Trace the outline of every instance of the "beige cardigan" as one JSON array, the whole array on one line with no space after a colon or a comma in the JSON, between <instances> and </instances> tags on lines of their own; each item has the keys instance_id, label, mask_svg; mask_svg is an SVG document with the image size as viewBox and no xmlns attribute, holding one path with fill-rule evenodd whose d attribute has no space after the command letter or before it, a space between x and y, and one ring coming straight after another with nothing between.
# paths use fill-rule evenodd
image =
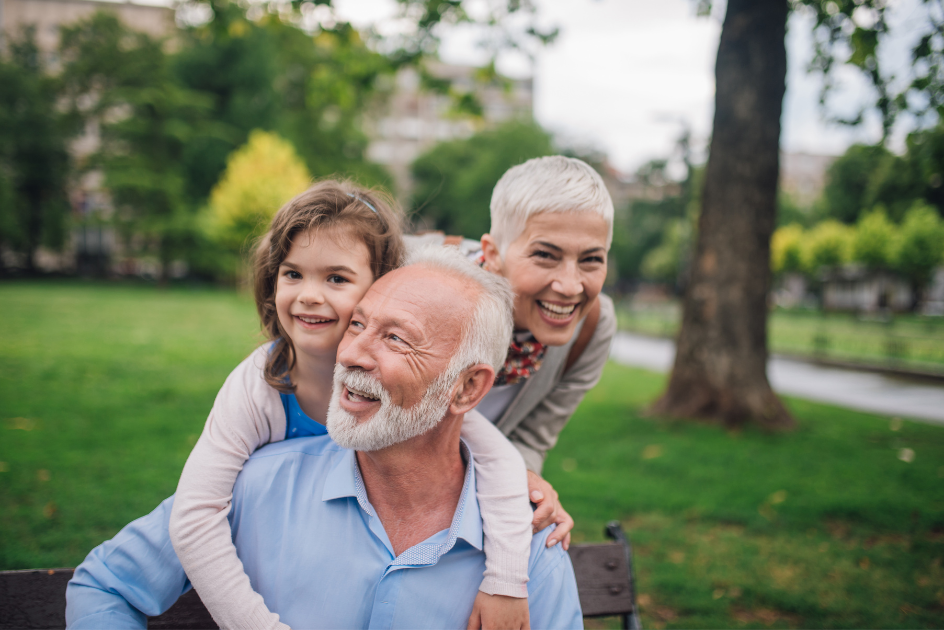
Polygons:
<instances>
[{"instance_id":1,"label":"beige cardigan","mask_svg":"<svg viewBox=\"0 0 944 630\"><path fill-rule=\"evenodd\" d=\"M497 428L516 446L523 457L528 469L540 474L548 450L556 444L558 436L585 395L598 382L609 355L610 343L616 331L616 316L612 300L602 292L599 297L601 304L600 314L596 329L583 353L565 374L564 369L568 354L584 323L580 323L570 341L566 345L549 347L540 368L527 380L496 423Z\"/></svg>"}]
</instances>

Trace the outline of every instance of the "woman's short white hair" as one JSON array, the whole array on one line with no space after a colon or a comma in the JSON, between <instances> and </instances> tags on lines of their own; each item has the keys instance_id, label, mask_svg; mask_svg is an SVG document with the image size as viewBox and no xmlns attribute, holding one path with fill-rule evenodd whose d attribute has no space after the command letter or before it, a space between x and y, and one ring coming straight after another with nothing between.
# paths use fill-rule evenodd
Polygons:
<instances>
[{"instance_id":1,"label":"woman's short white hair","mask_svg":"<svg viewBox=\"0 0 944 630\"><path fill-rule=\"evenodd\" d=\"M612 241L614 208L610 195L600 175L590 166L581 160L558 155L531 159L510 169L503 175L494 188L490 204L491 224L490 233L503 257L508 246L522 234L529 216L544 212L583 212L594 213L604 218L608 227L606 246L608 250Z\"/></svg>"},{"instance_id":2,"label":"woman's short white hair","mask_svg":"<svg viewBox=\"0 0 944 630\"><path fill-rule=\"evenodd\" d=\"M513 305L514 295L509 282L505 278L485 271L452 246L428 245L409 254L404 266L417 265L446 272L478 289L475 296L476 306L472 315L465 324L459 346L446 372L449 376L450 383L454 382L461 372L470 366L483 363L490 365L498 372L504 364L513 331Z\"/></svg>"}]
</instances>

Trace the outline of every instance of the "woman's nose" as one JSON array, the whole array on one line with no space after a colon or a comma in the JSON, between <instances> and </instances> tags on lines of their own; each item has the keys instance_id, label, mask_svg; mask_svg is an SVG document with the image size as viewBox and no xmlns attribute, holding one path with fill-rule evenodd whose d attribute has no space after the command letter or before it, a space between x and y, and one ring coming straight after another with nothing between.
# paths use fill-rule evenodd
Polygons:
<instances>
[{"instance_id":1,"label":"woman's nose","mask_svg":"<svg viewBox=\"0 0 944 630\"><path fill-rule=\"evenodd\" d=\"M579 272L575 264L567 263L562 267L552 283L551 288L556 292L566 296L575 296L583 293L583 286Z\"/></svg>"}]
</instances>

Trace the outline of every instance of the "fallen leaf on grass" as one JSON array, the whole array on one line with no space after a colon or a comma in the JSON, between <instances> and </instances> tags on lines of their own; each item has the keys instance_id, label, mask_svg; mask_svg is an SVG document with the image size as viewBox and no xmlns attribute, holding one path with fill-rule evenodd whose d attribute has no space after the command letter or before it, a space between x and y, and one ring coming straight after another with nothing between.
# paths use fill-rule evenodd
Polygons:
<instances>
[{"instance_id":1,"label":"fallen leaf on grass","mask_svg":"<svg viewBox=\"0 0 944 630\"><path fill-rule=\"evenodd\" d=\"M8 419L7 424L7 428L11 430L16 430L31 431L38 428L38 421L29 418L19 417Z\"/></svg>"},{"instance_id":2,"label":"fallen leaf on grass","mask_svg":"<svg viewBox=\"0 0 944 630\"><path fill-rule=\"evenodd\" d=\"M0 461L0 472L7 472L9 469L7 462Z\"/></svg>"},{"instance_id":3,"label":"fallen leaf on grass","mask_svg":"<svg viewBox=\"0 0 944 630\"><path fill-rule=\"evenodd\" d=\"M649 594L642 593L637 596L637 602L640 607L646 607L652 604L652 600Z\"/></svg>"},{"instance_id":4,"label":"fallen leaf on grass","mask_svg":"<svg viewBox=\"0 0 944 630\"><path fill-rule=\"evenodd\" d=\"M58 508L55 503L49 502L44 506L43 510L43 514L45 518L50 519L54 517L58 512Z\"/></svg>"},{"instance_id":5,"label":"fallen leaf on grass","mask_svg":"<svg viewBox=\"0 0 944 630\"><path fill-rule=\"evenodd\" d=\"M864 570L868 570L870 567L870 559L867 557L863 557L858 563L860 568Z\"/></svg>"},{"instance_id":6,"label":"fallen leaf on grass","mask_svg":"<svg viewBox=\"0 0 944 630\"><path fill-rule=\"evenodd\" d=\"M37 477L39 481L43 482L47 482L50 480L51 476L49 471L45 469L38 469L37 472Z\"/></svg>"},{"instance_id":7,"label":"fallen leaf on grass","mask_svg":"<svg viewBox=\"0 0 944 630\"><path fill-rule=\"evenodd\" d=\"M901 448L898 453L898 459L906 463L910 463L914 461L915 457L915 450L908 448Z\"/></svg>"},{"instance_id":8,"label":"fallen leaf on grass","mask_svg":"<svg viewBox=\"0 0 944 630\"><path fill-rule=\"evenodd\" d=\"M652 459L660 457L663 453L663 446L656 444L645 446L642 454L642 458L646 460Z\"/></svg>"},{"instance_id":9,"label":"fallen leaf on grass","mask_svg":"<svg viewBox=\"0 0 944 630\"><path fill-rule=\"evenodd\" d=\"M683 563L685 559L685 553L680 551L674 551L669 554L669 558L672 563L679 564Z\"/></svg>"}]
</instances>

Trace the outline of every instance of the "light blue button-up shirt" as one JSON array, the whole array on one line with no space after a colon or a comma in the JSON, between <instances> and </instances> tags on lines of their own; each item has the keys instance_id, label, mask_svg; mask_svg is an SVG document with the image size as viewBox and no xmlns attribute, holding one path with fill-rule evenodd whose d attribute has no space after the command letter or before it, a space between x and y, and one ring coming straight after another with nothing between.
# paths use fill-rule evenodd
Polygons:
<instances>
[{"instance_id":1,"label":"light blue button-up shirt","mask_svg":"<svg viewBox=\"0 0 944 630\"><path fill-rule=\"evenodd\" d=\"M289 440L266 446L252 456L237 479L229 518L238 554L254 588L283 622L294 628L465 628L484 571L483 530L475 489L474 467L468 449L462 445L469 465L451 526L396 556L384 528L368 500L353 451L340 448L327 435ZM167 531L173 496L148 515L129 524L112 539L95 548L77 570L67 589L67 622L70 628L146 628L146 618L166 611L191 586L173 550ZM572 565L560 546L544 547L550 528L533 537L529 567L529 602L532 628L581 628L582 620Z\"/></svg>"}]
</instances>

